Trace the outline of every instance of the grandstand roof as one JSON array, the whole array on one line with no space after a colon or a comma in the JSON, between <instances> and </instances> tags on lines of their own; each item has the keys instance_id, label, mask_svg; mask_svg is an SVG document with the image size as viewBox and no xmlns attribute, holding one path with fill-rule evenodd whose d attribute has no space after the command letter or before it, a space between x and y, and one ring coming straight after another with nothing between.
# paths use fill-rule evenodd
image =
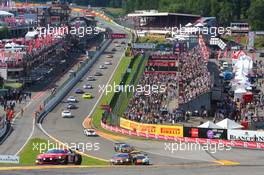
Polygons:
<instances>
[{"instance_id":1,"label":"grandstand roof","mask_svg":"<svg viewBox=\"0 0 264 175\"><path fill-rule=\"evenodd\" d=\"M200 15L187 14L181 13L177 13L161 12L145 12L141 13L131 13L127 15L130 17L145 17L160 16L180 16L195 17L200 17Z\"/></svg>"},{"instance_id":2,"label":"grandstand roof","mask_svg":"<svg viewBox=\"0 0 264 175\"><path fill-rule=\"evenodd\" d=\"M9 12L0 10L0 16L14 16L14 14L10 13Z\"/></svg>"}]
</instances>

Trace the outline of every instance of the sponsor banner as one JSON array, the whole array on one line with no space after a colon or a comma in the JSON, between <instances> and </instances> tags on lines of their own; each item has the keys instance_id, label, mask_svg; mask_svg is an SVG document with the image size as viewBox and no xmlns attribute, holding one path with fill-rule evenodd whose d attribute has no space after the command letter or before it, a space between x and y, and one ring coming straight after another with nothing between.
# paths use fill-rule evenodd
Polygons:
<instances>
[{"instance_id":1,"label":"sponsor banner","mask_svg":"<svg viewBox=\"0 0 264 175\"><path fill-rule=\"evenodd\" d=\"M226 146L238 147L242 148L257 149L264 149L264 143L237 141L231 140L213 139L200 138L184 137L171 136L161 135L149 134L141 133L129 130L128 133L128 135L137 136L142 137L147 139L152 138L150 139L167 140L172 140L176 141L196 143L205 144L209 143L212 144L223 144ZM117 129L113 127L109 127L108 125L101 123L101 126L112 131L119 131L120 133L120 130L115 130Z\"/></svg>"},{"instance_id":2,"label":"sponsor banner","mask_svg":"<svg viewBox=\"0 0 264 175\"><path fill-rule=\"evenodd\" d=\"M200 138L213 139L227 139L227 130L225 129L216 129L204 128L188 127L184 127L184 137Z\"/></svg>"},{"instance_id":3,"label":"sponsor banner","mask_svg":"<svg viewBox=\"0 0 264 175\"><path fill-rule=\"evenodd\" d=\"M112 33L107 35L109 36L106 38L111 39L120 39L125 38L128 36L126 34L120 33Z\"/></svg>"},{"instance_id":4,"label":"sponsor banner","mask_svg":"<svg viewBox=\"0 0 264 175\"><path fill-rule=\"evenodd\" d=\"M148 37L153 38L165 39L165 35L155 34L147 34Z\"/></svg>"},{"instance_id":5,"label":"sponsor banner","mask_svg":"<svg viewBox=\"0 0 264 175\"><path fill-rule=\"evenodd\" d=\"M264 143L264 132L258 131L242 130L228 130L227 134L228 140L234 140L246 142L260 142Z\"/></svg>"},{"instance_id":6,"label":"sponsor banner","mask_svg":"<svg viewBox=\"0 0 264 175\"><path fill-rule=\"evenodd\" d=\"M175 72L169 71L145 71L144 74L168 74L166 75L172 74L176 75L178 73L174 71Z\"/></svg>"},{"instance_id":7,"label":"sponsor banner","mask_svg":"<svg viewBox=\"0 0 264 175\"><path fill-rule=\"evenodd\" d=\"M151 55L149 59L150 60L178 60L179 56L178 58L178 55Z\"/></svg>"},{"instance_id":8,"label":"sponsor banner","mask_svg":"<svg viewBox=\"0 0 264 175\"><path fill-rule=\"evenodd\" d=\"M171 126L163 125L147 124L139 123L122 118L120 118L120 127L133 131L136 131L140 133L154 134L159 135L170 136L183 137L183 127L181 126Z\"/></svg>"},{"instance_id":9,"label":"sponsor banner","mask_svg":"<svg viewBox=\"0 0 264 175\"><path fill-rule=\"evenodd\" d=\"M19 162L19 156L7 155L0 155L0 163L13 163L18 164Z\"/></svg>"},{"instance_id":10,"label":"sponsor banner","mask_svg":"<svg viewBox=\"0 0 264 175\"><path fill-rule=\"evenodd\" d=\"M170 67L174 67L178 66L178 62L172 61L174 62L170 61L150 61L152 60L148 61L147 66L157 66Z\"/></svg>"},{"instance_id":11,"label":"sponsor banner","mask_svg":"<svg viewBox=\"0 0 264 175\"><path fill-rule=\"evenodd\" d=\"M154 43L133 43L132 46L134 49L155 49L156 48L156 44Z\"/></svg>"}]
</instances>

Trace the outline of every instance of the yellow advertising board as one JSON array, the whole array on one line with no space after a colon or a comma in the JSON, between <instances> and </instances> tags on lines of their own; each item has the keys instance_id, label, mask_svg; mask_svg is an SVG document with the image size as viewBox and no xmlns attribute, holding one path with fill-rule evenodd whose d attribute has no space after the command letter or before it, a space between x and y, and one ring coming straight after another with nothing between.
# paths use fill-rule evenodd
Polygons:
<instances>
[{"instance_id":1,"label":"yellow advertising board","mask_svg":"<svg viewBox=\"0 0 264 175\"><path fill-rule=\"evenodd\" d=\"M136 122L122 118L120 118L120 127L128 130L135 131L143 133L154 134L159 135L170 136L183 137L183 126L175 126L165 125L149 124L145 124Z\"/></svg>"}]
</instances>

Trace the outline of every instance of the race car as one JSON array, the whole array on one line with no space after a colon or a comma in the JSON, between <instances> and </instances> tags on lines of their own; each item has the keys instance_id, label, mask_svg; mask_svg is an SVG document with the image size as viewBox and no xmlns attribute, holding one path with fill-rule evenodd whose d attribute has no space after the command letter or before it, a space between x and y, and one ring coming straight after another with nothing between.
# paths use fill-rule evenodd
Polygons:
<instances>
[{"instance_id":1,"label":"race car","mask_svg":"<svg viewBox=\"0 0 264 175\"><path fill-rule=\"evenodd\" d=\"M105 63L103 64L108 65L112 65L112 62L110 61L105 61Z\"/></svg>"},{"instance_id":2,"label":"race car","mask_svg":"<svg viewBox=\"0 0 264 175\"><path fill-rule=\"evenodd\" d=\"M76 90L75 88L75 93L78 94L83 94L84 92L82 89L78 88Z\"/></svg>"},{"instance_id":3,"label":"race car","mask_svg":"<svg viewBox=\"0 0 264 175\"><path fill-rule=\"evenodd\" d=\"M108 58L113 58L113 55L109 54L105 57Z\"/></svg>"},{"instance_id":4,"label":"race car","mask_svg":"<svg viewBox=\"0 0 264 175\"><path fill-rule=\"evenodd\" d=\"M131 146L125 143L115 143L114 150L117 152L125 153L129 153L135 150L134 147Z\"/></svg>"},{"instance_id":5,"label":"race car","mask_svg":"<svg viewBox=\"0 0 264 175\"><path fill-rule=\"evenodd\" d=\"M47 164L65 164L63 165L71 164L80 165L82 161L82 156L79 154L70 149L51 149L46 152L47 153L39 154L36 159L36 164L40 165Z\"/></svg>"},{"instance_id":6,"label":"race car","mask_svg":"<svg viewBox=\"0 0 264 175\"><path fill-rule=\"evenodd\" d=\"M68 110L63 110L61 114L62 117L65 118L72 118L73 117L72 113Z\"/></svg>"},{"instance_id":7,"label":"race car","mask_svg":"<svg viewBox=\"0 0 264 175\"><path fill-rule=\"evenodd\" d=\"M92 94L87 92L88 93L84 93L82 96L83 99L89 99L93 98Z\"/></svg>"},{"instance_id":8,"label":"race car","mask_svg":"<svg viewBox=\"0 0 264 175\"><path fill-rule=\"evenodd\" d=\"M115 154L110 160L111 164L116 165L125 165L132 164L132 160L130 155L127 153L117 153L119 154Z\"/></svg>"},{"instance_id":9,"label":"race car","mask_svg":"<svg viewBox=\"0 0 264 175\"><path fill-rule=\"evenodd\" d=\"M92 89L93 88L91 84L86 84L82 86L84 87L82 88L87 89Z\"/></svg>"},{"instance_id":10,"label":"race car","mask_svg":"<svg viewBox=\"0 0 264 175\"><path fill-rule=\"evenodd\" d=\"M93 76L89 76L88 78L87 76L87 81L95 81L96 80Z\"/></svg>"},{"instance_id":11,"label":"race car","mask_svg":"<svg viewBox=\"0 0 264 175\"><path fill-rule=\"evenodd\" d=\"M77 109L77 106L76 105L72 103L68 103L66 106L66 109Z\"/></svg>"},{"instance_id":12,"label":"race car","mask_svg":"<svg viewBox=\"0 0 264 175\"><path fill-rule=\"evenodd\" d=\"M108 68L104 65L100 65L99 68L101 69L105 69Z\"/></svg>"},{"instance_id":13,"label":"race car","mask_svg":"<svg viewBox=\"0 0 264 175\"><path fill-rule=\"evenodd\" d=\"M97 72L93 75L96 76L101 76L104 75L100 72Z\"/></svg>"},{"instance_id":14,"label":"race car","mask_svg":"<svg viewBox=\"0 0 264 175\"><path fill-rule=\"evenodd\" d=\"M133 164L138 165L149 165L150 163L150 161L147 155L143 154L140 154L136 155L136 156L132 158L133 162Z\"/></svg>"},{"instance_id":15,"label":"race car","mask_svg":"<svg viewBox=\"0 0 264 175\"><path fill-rule=\"evenodd\" d=\"M67 98L67 102L70 103L77 103L78 102L76 98L74 96L70 96Z\"/></svg>"},{"instance_id":16,"label":"race car","mask_svg":"<svg viewBox=\"0 0 264 175\"><path fill-rule=\"evenodd\" d=\"M85 129L84 131L84 135L89 137L90 136L98 136L95 130L93 129Z\"/></svg>"},{"instance_id":17,"label":"race car","mask_svg":"<svg viewBox=\"0 0 264 175\"><path fill-rule=\"evenodd\" d=\"M142 152L137 150L134 150L129 153L133 159L135 157L138 155L142 154Z\"/></svg>"}]
</instances>

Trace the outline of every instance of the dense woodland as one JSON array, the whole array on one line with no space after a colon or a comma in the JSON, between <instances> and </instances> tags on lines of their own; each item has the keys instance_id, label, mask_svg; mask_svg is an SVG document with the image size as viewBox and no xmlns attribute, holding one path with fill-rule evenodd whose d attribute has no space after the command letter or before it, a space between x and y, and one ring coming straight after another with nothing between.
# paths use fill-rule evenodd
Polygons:
<instances>
[{"instance_id":1,"label":"dense woodland","mask_svg":"<svg viewBox=\"0 0 264 175\"><path fill-rule=\"evenodd\" d=\"M230 22L235 21L240 21L249 22L254 30L264 30L264 0L68 0L71 2L81 5L89 5L93 6L123 8L127 12L131 12L135 10L146 9L156 9L160 11L165 11L183 13L187 13L198 14L204 16L216 16L220 24L225 25L229 25ZM44 0L27 0L30 1L37 1L39 2Z\"/></svg>"}]
</instances>

